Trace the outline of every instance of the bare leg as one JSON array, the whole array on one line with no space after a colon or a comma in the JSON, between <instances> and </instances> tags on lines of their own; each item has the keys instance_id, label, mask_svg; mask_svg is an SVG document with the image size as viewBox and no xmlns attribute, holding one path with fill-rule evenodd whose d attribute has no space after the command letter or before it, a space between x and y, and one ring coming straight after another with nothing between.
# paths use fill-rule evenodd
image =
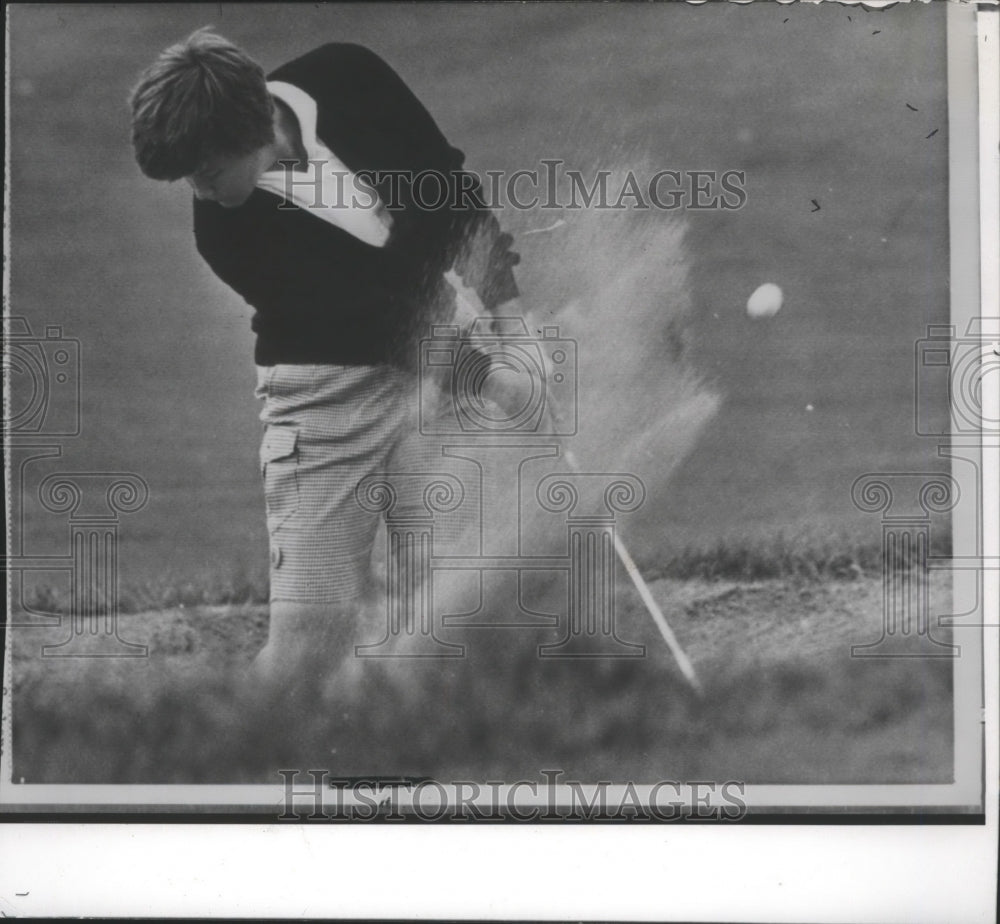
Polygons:
<instances>
[{"instance_id":1,"label":"bare leg","mask_svg":"<svg viewBox=\"0 0 1000 924\"><path fill-rule=\"evenodd\" d=\"M269 640L251 665L250 682L290 695L301 694L319 696L335 687L339 699L350 698L351 691L360 684L360 665L354 655L354 647L357 643L362 615L367 609L361 601L347 605L293 603L284 601L276 601L271 603Z\"/></svg>"}]
</instances>

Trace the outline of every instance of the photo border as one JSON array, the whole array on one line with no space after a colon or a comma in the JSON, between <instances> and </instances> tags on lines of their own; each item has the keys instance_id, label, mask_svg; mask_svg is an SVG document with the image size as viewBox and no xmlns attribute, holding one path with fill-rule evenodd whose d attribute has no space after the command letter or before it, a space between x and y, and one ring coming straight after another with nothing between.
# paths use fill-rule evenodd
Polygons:
<instances>
[{"instance_id":1,"label":"photo border","mask_svg":"<svg viewBox=\"0 0 1000 924\"><path fill-rule=\"evenodd\" d=\"M750 813L735 825L685 825L686 859L675 850L671 855L677 866L671 879L677 881L683 868L696 877L738 843L741 851L748 845L739 831L749 833L760 824L771 826L763 842L784 857L783 874L794 880L796 836L782 837L778 828L822 828L826 839L839 827L831 841L870 860L869 847L878 858L893 852L901 869L899 890L908 889L906 907L915 907L914 898L927 901L929 885L921 882L921 872L947 849L951 866L957 848L967 870L982 872L981 859L991 856L983 847L997 823L995 793L987 794L986 781L997 779L997 700L996 625L981 617L988 612L998 612L996 442L983 439L978 446L964 442L979 477L972 483L973 495L982 499L982 517L955 523L955 556L976 561L971 569L979 602L977 626L971 624L962 648L978 662L971 676L955 680L956 782L938 786L883 786L859 787L799 786L747 787ZM997 280L991 264L998 242L995 166L997 143L996 107L986 108L996 97L997 7L948 4L948 67L952 325L961 333L974 318L996 318ZM8 696L4 702L0 789L1 821L16 822L22 844L29 845L22 855L44 864L44 851L55 851L52 823L68 826L66 843L58 848L79 849L80 820L98 824L85 835L111 849L107 834L127 851L127 835L115 834L114 827L127 821L133 832L152 820L159 826L217 821L216 836L235 823L259 824L274 814L244 812L248 807L272 806L284 795L279 783L273 787L105 786L15 786L9 782L10 721ZM282 844L300 858L303 852L289 845L308 826L309 839L338 851L338 863L352 866L361 883L369 880L356 861L395 844L404 834L384 835L384 826L351 825L348 832L339 825L276 825L252 834L256 843ZM610 832L595 842L590 828L574 825L565 833L572 843L569 849L579 855L584 843L607 843ZM821 815L798 810L831 806L831 790L854 797L845 810ZM460 853L445 847L449 840L429 830L420 842L433 839L437 849L444 849L455 869L464 869ZM455 896L469 891L460 887L451 895L431 897L436 913L453 914ZM964 907L953 898L947 905L923 904L922 911L946 910L949 921ZM524 856L540 858L513 826L504 837L517 839ZM91 811L114 789L116 810L104 814ZM936 833L955 825L952 835L928 841L929 830L914 832L913 826L931 826ZM492 906L502 914L515 914L519 904L508 899ZM828 847L809 839L808 856L829 855ZM742 882L754 863L743 855L735 880ZM969 486L968 470L955 463L951 472L965 487ZM690 897L681 896L673 905L680 914L691 913ZM859 824L865 827L865 844L860 848L850 829ZM383 895L377 903L389 914L400 907ZM967 52L979 44L979 78ZM204 902L205 891L192 889L184 900ZM876 878L878 887L888 886L889 872L883 867ZM0 858L6 861L11 853L9 836L0 848ZM338 906L347 913L362 907L352 899ZM627 844L632 859L641 858L636 839ZM166 829L145 832L162 844ZM248 842L248 836L233 828L231 840ZM193 851L209 869L214 866L202 851ZM969 226L969 215L980 214L980 227ZM842 873L856 868L841 855ZM978 127L979 147L966 142ZM90 891L87 900L100 904L99 891ZM132 895L132 908L143 907L141 896ZM6 651L5 673L9 676L10 645ZM0 910L11 900L0 891ZM996 397L984 394L984 416L988 415L987 401ZM855 869L855 886L866 881ZM133 887L143 887L142 877L134 877ZM216 799L216 790L225 790L226 799ZM579 905L567 902L570 917ZM900 831L878 830L887 823ZM88 883L77 882L80 897ZM202 796L213 796L213 803L201 803ZM762 874L757 886L771 881ZM358 841L364 841L367 848L358 852ZM24 869L20 859L10 868ZM923 912L912 920L929 919ZM546 834L546 851L553 849ZM727 840L722 845L713 833Z\"/></svg>"}]
</instances>

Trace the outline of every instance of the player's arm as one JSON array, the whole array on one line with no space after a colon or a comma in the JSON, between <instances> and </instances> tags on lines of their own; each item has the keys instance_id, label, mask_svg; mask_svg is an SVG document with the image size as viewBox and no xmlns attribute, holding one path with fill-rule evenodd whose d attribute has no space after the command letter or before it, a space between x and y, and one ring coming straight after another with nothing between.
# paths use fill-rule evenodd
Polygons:
<instances>
[{"instance_id":1,"label":"player's arm","mask_svg":"<svg viewBox=\"0 0 1000 924\"><path fill-rule=\"evenodd\" d=\"M425 270L455 271L466 287L473 289L488 313L519 295L512 268L520 259L511 249L512 237L502 232L494 213L486 204L478 177L463 170L464 152L450 145L426 108L395 71L372 50L356 45L337 45L334 80L351 75L351 106L378 143L370 165L373 172L405 170L409 177L391 188L392 179L375 184L383 200L401 199L393 213L394 227L388 245L402 249L419 261ZM425 170L442 176L448 184L447 207L427 208L420 198L437 196L434 180L421 189L413 181Z\"/></svg>"},{"instance_id":2,"label":"player's arm","mask_svg":"<svg viewBox=\"0 0 1000 924\"><path fill-rule=\"evenodd\" d=\"M518 299L519 293L513 271L520 258L518 254L511 250L512 236L502 231L494 213L481 203L459 214L452 242L454 256L452 264L454 271L468 288L475 290L484 309L492 315L499 316L512 314L511 305Z\"/></svg>"}]
</instances>

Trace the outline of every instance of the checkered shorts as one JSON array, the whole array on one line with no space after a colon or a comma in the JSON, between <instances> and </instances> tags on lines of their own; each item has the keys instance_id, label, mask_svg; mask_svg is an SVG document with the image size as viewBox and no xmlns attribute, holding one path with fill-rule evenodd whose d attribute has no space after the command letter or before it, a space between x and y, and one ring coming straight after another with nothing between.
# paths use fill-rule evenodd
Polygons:
<instances>
[{"instance_id":1,"label":"checkered shorts","mask_svg":"<svg viewBox=\"0 0 1000 924\"><path fill-rule=\"evenodd\" d=\"M380 516L362 508L354 493L359 482L369 474L391 471L433 471L441 468L441 448L419 438L412 381L403 373L386 366L282 365L258 368L257 397L265 401L260 417L265 426L260 453L271 552L270 600L341 605L359 599L370 589L371 552Z\"/></svg>"}]
</instances>

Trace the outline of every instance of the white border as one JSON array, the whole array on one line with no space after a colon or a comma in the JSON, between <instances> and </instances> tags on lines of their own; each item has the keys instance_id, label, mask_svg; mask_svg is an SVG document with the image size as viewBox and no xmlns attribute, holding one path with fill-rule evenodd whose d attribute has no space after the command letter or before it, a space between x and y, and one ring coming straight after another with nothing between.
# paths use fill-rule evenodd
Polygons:
<instances>
[{"instance_id":1,"label":"white border","mask_svg":"<svg viewBox=\"0 0 1000 924\"><path fill-rule=\"evenodd\" d=\"M831 808L835 811L919 807L964 811L981 805L983 784L981 707L983 651L978 627L956 622L955 640L963 649L956 664L953 696L955 780L949 785L746 785L745 804L755 811ZM980 314L986 315L990 304L985 288L980 294L975 239L980 236L983 265L989 265L988 234L979 235L970 221L978 206L980 176L988 174L989 156L984 154L978 174L974 167L980 153L970 143L980 113L990 112L984 107L976 108L976 13L971 4L950 5L947 24L949 108L949 190L952 322L961 338L982 299ZM64 806L76 812L119 806L132 811L208 811L213 804L224 811L241 807L247 813L270 814L283 802L284 786L278 779L271 785L147 785L13 784L10 769L10 698L5 696L0 757L0 808L52 811ZM953 534L956 555L976 557L980 544L978 512L967 504L955 511ZM952 470L966 500L977 497L977 486L971 483L968 455L979 465L989 453L972 444L956 455ZM974 579L986 585L997 572L984 571ZM977 598L984 607L986 586L978 587ZM952 439L952 449L959 449L962 440ZM990 43L982 37L978 41L985 49ZM989 143L983 135L980 148Z\"/></svg>"},{"instance_id":2,"label":"white border","mask_svg":"<svg viewBox=\"0 0 1000 924\"><path fill-rule=\"evenodd\" d=\"M946 827L733 826L612 828L531 826L418 828L349 826L20 825L5 827L0 842L0 911L8 915L152 914L171 915L410 917L452 917L668 920L869 920L977 922L995 920L997 849L997 739L998 629L985 627L987 826ZM997 196L997 10L979 11L981 240L984 265L993 266L998 249ZM997 556L997 450L984 452L984 556ZM998 298L996 273L982 273L981 314L995 317ZM984 574L984 613L1000 611L996 570ZM949 22L970 22L970 6L949 10ZM998 396L984 394L984 412L996 415Z\"/></svg>"}]
</instances>

